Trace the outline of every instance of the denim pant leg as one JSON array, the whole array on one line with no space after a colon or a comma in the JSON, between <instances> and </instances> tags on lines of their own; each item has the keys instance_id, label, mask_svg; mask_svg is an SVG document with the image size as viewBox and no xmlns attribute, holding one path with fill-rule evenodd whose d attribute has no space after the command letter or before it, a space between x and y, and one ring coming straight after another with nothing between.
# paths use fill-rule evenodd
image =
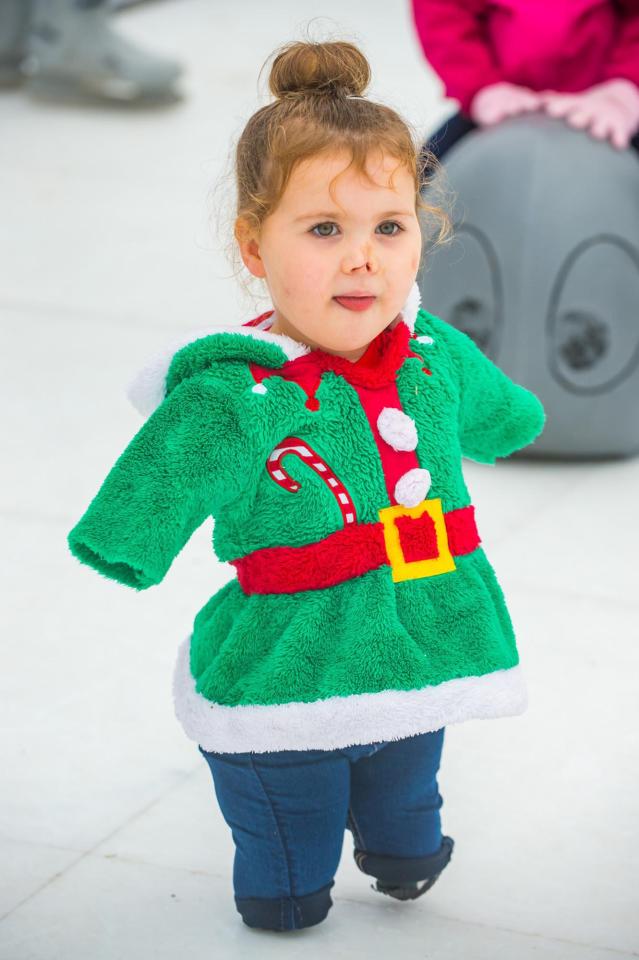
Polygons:
<instances>
[{"instance_id":1,"label":"denim pant leg","mask_svg":"<svg viewBox=\"0 0 639 960\"><path fill-rule=\"evenodd\" d=\"M442 837L440 814L442 799L438 789L437 777L443 744L444 728L437 731L388 742L379 750L358 760L351 768L351 791L348 824L355 842L354 854L357 865L363 872L389 884L425 880L439 874L450 860L453 844L450 838Z\"/></svg>"},{"instance_id":2,"label":"denim pant leg","mask_svg":"<svg viewBox=\"0 0 639 960\"><path fill-rule=\"evenodd\" d=\"M276 930L290 930L314 925L323 920L332 905L330 893L342 851L349 801L349 758L337 751L279 751L268 753L215 753L198 748L209 764L220 809L232 832L235 848L233 879L236 908L248 926Z\"/></svg>"}]
</instances>

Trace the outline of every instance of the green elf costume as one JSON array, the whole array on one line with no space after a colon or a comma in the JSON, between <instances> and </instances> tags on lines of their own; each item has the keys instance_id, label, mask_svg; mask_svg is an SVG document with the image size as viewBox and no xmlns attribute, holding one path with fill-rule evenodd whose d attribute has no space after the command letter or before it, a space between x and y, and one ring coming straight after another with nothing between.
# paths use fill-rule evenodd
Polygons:
<instances>
[{"instance_id":1,"label":"green elf costume","mask_svg":"<svg viewBox=\"0 0 639 960\"><path fill-rule=\"evenodd\" d=\"M148 418L113 466L91 504L67 538L72 554L104 575L140 591L160 582L195 529L211 514L214 519L213 548L219 560L232 564L237 575L218 590L195 616L192 632L179 649L173 684L175 711L187 734L206 750L221 752L329 749L411 736L465 720L518 714L525 710L526 698L511 621L500 586L480 544L470 497L460 469L463 456L488 464L532 442L544 426L544 410L538 399L499 370L466 335L420 308L416 284L403 310L355 363L271 332L272 309L242 326L221 326L195 333L154 360L131 385L129 397Z\"/></svg>"}]
</instances>

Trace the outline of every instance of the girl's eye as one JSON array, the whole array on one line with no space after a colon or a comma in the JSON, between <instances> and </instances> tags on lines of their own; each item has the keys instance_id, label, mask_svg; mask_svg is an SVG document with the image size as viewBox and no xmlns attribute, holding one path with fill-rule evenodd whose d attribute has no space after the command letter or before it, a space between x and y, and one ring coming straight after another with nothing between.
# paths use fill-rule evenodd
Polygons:
<instances>
[{"instance_id":1,"label":"girl's eye","mask_svg":"<svg viewBox=\"0 0 639 960\"><path fill-rule=\"evenodd\" d=\"M311 230L316 236L325 237L329 237L337 235L331 232L333 227L337 227L336 223L330 222L323 222L325 223L320 223L314 226ZM315 231L319 231L316 234Z\"/></svg>"},{"instance_id":2,"label":"girl's eye","mask_svg":"<svg viewBox=\"0 0 639 960\"><path fill-rule=\"evenodd\" d=\"M379 225L379 229L383 236L394 236L398 233L404 229L400 224L394 221L384 221ZM391 228L390 230L383 228ZM394 228L397 228L396 232Z\"/></svg>"}]
</instances>

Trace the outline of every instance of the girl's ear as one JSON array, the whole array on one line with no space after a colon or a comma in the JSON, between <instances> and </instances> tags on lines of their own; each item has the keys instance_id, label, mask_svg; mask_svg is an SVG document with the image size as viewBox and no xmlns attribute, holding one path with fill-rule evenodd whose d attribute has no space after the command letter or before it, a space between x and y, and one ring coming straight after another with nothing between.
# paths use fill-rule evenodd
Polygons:
<instances>
[{"instance_id":1,"label":"girl's ear","mask_svg":"<svg viewBox=\"0 0 639 960\"><path fill-rule=\"evenodd\" d=\"M258 236L244 218L237 218L235 226L234 233L240 249L240 253L244 264L253 276L260 278L266 278L266 273L263 261L260 255L259 240Z\"/></svg>"}]
</instances>

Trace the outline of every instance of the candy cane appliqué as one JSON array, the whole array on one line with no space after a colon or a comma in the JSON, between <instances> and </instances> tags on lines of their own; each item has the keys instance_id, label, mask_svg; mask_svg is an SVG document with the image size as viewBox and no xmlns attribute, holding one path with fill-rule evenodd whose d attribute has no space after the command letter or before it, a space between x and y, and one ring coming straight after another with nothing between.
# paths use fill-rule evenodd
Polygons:
<instances>
[{"instance_id":1,"label":"candy cane appliqu\u00e9","mask_svg":"<svg viewBox=\"0 0 639 960\"><path fill-rule=\"evenodd\" d=\"M345 525L355 523L357 518L354 504L348 491L318 454L304 441L295 437L288 437L273 450L267 461L267 469L272 479L286 490L293 493L300 489L300 484L293 480L283 468L281 462L284 455L291 454L296 455L319 475L333 494L340 508Z\"/></svg>"}]
</instances>

